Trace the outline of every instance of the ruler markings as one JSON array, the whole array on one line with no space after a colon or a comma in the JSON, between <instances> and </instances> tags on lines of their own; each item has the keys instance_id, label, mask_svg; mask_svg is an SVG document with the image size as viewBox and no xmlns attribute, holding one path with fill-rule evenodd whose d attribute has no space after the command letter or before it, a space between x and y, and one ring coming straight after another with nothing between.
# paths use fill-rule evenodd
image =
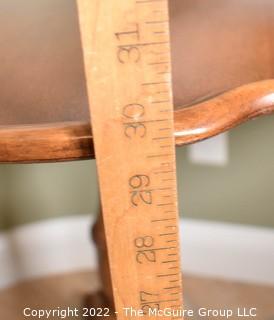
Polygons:
<instances>
[{"instance_id":1,"label":"ruler markings","mask_svg":"<svg viewBox=\"0 0 274 320\"><path fill-rule=\"evenodd\" d=\"M160 148L170 148L172 146L168 145L162 145L164 146L160 146Z\"/></svg>"},{"instance_id":2,"label":"ruler markings","mask_svg":"<svg viewBox=\"0 0 274 320\"><path fill-rule=\"evenodd\" d=\"M156 74L163 75L171 74L171 72L169 71L162 71L164 72L159 72Z\"/></svg>"},{"instance_id":3,"label":"ruler markings","mask_svg":"<svg viewBox=\"0 0 274 320\"><path fill-rule=\"evenodd\" d=\"M168 295L179 295L179 292L163 293L163 287L167 288L166 283L175 277L180 278L179 258L176 260L168 257L179 255L178 233L164 233L165 229L171 229L178 221L176 186L176 181L165 174L175 173L175 154L173 130L173 109L162 109L164 103L172 104L170 71L160 66L170 66L170 49L167 0L119 0L102 0L98 1L77 0L81 26L81 31L89 96L90 100L95 149L103 207L103 214L112 279L117 320L123 320L127 318L120 310L126 305L137 309L144 305L156 303L178 305L182 303L181 299L166 299ZM154 264L144 260L138 265L140 252L149 254L159 252L161 259L156 259ZM169 263L177 262L176 273L169 270ZM175 236L174 244L166 244L167 236ZM163 132L164 136L153 136L154 129ZM144 101L155 105L148 112ZM145 301L140 298L141 293L147 293L152 299L146 297ZM96 15L96 20L87 20L88 16ZM174 210L164 210L166 206L174 206ZM96 42L89 36L92 29ZM159 116L165 112L169 115L164 118ZM153 223L159 223L158 228L153 228ZM171 139L172 143L160 142ZM160 166L165 164L166 168L161 170ZM113 152L115 146L119 152ZM129 11L137 14L128 15ZM131 27L136 24L136 31ZM159 235L159 228L164 230ZM112 19L109 18L110 7ZM128 206L129 201L135 205ZM165 320L171 317L160 317ZM105 130L102 123L106 124Z\"/></svg>"},{"instance_id":4,"label":"ruler markings","mask_svg":"<svg viewBox=\"0 0 274 320\"><path fill-rule=\"evenodd\" d=\"M156 94L161 94L168 93L168 92L164 90L162 91L157 91Z\"/></svg>"},{"instance_id":5,"label":"ruler markings","mask_svg":"<svg viewBox=\"0 0 274 320\"><path fill-rule=\"evenodd\" d=\"M169 23L169 21L167 20L160 20L158 21L146 21L147 24L156 24Z\"/></svg>"},{"instance_id":6,"label":"ruler markings","mask_svg":"<svg viewBox=\"0 0 274 320\"><path fill-rule=\"evenodd\" d=\"M138 4L142 4L153 3L160 2L164 2L167 0L140 0L135 2Z\"/></svg>"},{"instance_id":7,"label":"ruler markings","mask_svg":"<svg viewBox=\"0 0 274 320\"><path fill-rule=\"evenodd\" d=\"M162 174L169 173L173 173L176 171L172 170L167 170L169 171L162 171L152 172L155 174ZM166 190L166 188L162 189L165 190Z\"/></svg>"},{"instance_id":8,"label":"ruler markings","mask_svg":"<svg viewBox=\"0 0 274 320\"><path fill-rule=\"evenodd\" d=\"M164 289L168 290L173 289L177 289L181 287L179 286L175 286L171 287L165 287Z\"/></svg>"},{"instance_id":9,"label":"ruler markings","mask_svg":"<svg viewBox=\"0 0 274 320\"><path fill-rule=\"evenodd\" d=\"M172 232L174 233L169 233L159 234L159 236L166 236L175 235L179 234L176 232Z\"/></svg>"},{"instance_id":10,"label":"ruler markings","mask_svg":"<svg viewBox=\"0 0 274 320\"><path fill-rule=\"evenodd\" d=\"M162 203L156 205L158 206L167 206L174 205L173 201L172 203Z\"/></svg>"},{"instance_id":11,"label":"ruler markings","mask_svg":"<svg viewBox=\"0 0 274 320\"><path fill-rule=\"evenodd\" d=\"M151 139L153 140L160 140L173 139L169 136L164 136L166 137L155 137Z\"/></svg>"},{"instance_id":12,"label":"ruler markings","mask_svg":"<svg viewBox=\"0 0 274 320\"><path fill-rule=\"evenodd\" d=\"M172 130L172 128L160 128L159 130L161 131Z\"/></svg>"},{"instance_id":13,"label":"ruler markings","mask_svg":"<svg viewBox=\"0 0 274 320\"><path fill-rule=\"evenodd\" d=\"M142 252L153 251L158 251L167 250L178 249L177 245L176 247L163 247L159 248L147 249L142 250Z\"/></svg>"},{"instance_id":14,"label":"ruler markings","mask_svg":"<svg viewBox=\"0 0 274 320\"><path fill-rule=\"evenodd\" d=\"M162 261L162 263L171 263L178 262L178 260L170 260L166 261Z\"/></svg>"},{"instance_id":15,"label":"ruler markings","mask_svg":"<svg viewBox=\"0 0 274 320\"><path fill-rule=\"evenodd\" d=\"M140 47L147 46L162 45L166 44L167 45L170 43L166 41L162 41L160 42L154 42L138 43L131 43L124 45L119 45L118 47L122 48L133 47Z\"/></svg>"},{"instance_id":16,"label":"ruler markings","mask_svg":"<svg viewBox=\"0 0 274 320\"><path fill-rule=\"evenodd\" d=\"M148 123L161 122L170 121L170 119L166 118L162 118L164 119L155 119L140 121L140 122L144 123ZM124 124L136 124L136 122L124 122Z\"/></svg>"},{"instance_id":17,"label":"ruler markings","mask_svg":"<svg viewBox=\"0 0 274 320\"><path fill-rule=\"evenodd\" d=\"M170 82L168 81L163 81L161 82L154 82L142 83L143 86L157 85L164 84L170 84Z\"/></svg>"},{"instance_id":18,"label":"ruler markings","mask_svg":"<svg viewBox=\"0 0 274 320\"><path fill-rule=\"evenodd\" d=\"M173 111L173 109L163 109L159 111L162 113L164 113Z\"/></svg>"},{"instance_id":19,"label":"ruler markings","mask_svg":"<svg viewBox=\"0 0 274 320\"><path fill-rule=\"evenodd\" d=\"M155 158L164 157L175 156L172 154L155 154L153 155L148 155L147 158ZM165 179L167 180L162 180L165 181L170 181L170 179Z\"/></svg>"},{"instance_id":20,"label":"ruler markings","mask_svg":"<svg viewBox=\"0 0 274 320\"><path fill-rule=\"evenodd\" d=\"M154 62L148 64L150 65L156 65L169 64L169 61L161 61L159 62Z\"/></svg>"},{"instance_id":21,"label":"ruler markings","mask_svg":"<svg viewBox=\"0 0 274 320\"><path fill-rule=\"evenodd\" d=\"M167 274L158 274L157 277L168 277L177 276L180 274L178 273L169 273Z\"/></svg>"},{"instance_id":22,"label":"ruler markings","mask_svg":"<svg viewBox=\"0 0 274 320\"><path fill-rule=\"evenodd\" d=\"M171 101L169 100L164 100L160 101L153 101L152 104L158 104L161 103L159 104L163 103L167 103Z\"/></svg>"},{"instance_id":23,"label":"ruler markings","mask_svg":"<svg viewBox=\"0 0 274 320\"><path fill-rule=\"evenodd\" d=\"M176 299L172 299L170 300L165 300L151 301L147 301L143 303L142 304L142 305L147 304L156 304L170 302L175 302L180 300Z\"/></svg>"},{"instance_id":24,"label":"ruler markings","mask_svg":"<svg viewBox=\"0 0 274 320\"><path fill-rule=\"evenodd\" d=\"M164 219L160 219L152 220L150 221L154 223L158 222L162 222L166 221L177 220L174 218L168 218Z\"/></svg>"},{"instance_id":25,"label":"ruler markings","mask_svg":"<svg viewBox=\"0 0 274 320\"><path fill-rule=\"evenodd\" d=\"M166 32L164 31L154 31L155 34L166 34Z\"/></svg>"}]
</instances>

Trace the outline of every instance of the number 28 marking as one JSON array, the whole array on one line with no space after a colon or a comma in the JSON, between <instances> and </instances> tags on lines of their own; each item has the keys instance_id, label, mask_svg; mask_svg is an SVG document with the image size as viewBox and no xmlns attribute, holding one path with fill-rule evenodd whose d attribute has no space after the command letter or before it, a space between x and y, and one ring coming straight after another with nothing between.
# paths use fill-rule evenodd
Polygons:
<instances>
[{"instance_id":1,"label":"number 28 marking","mask_svg":"<svg viewBox=\"0 0 274 320\"><path fill-rule=\"evenodd\" d=\"M136 256L136 260L139 264L143 264L145 262L156 262L156 253L154 249L153 251L154 241L153 237L149 236L144 236L142 237L136 238L134 241L135 246L137 249Z\"/></svg>"}]
</instances>

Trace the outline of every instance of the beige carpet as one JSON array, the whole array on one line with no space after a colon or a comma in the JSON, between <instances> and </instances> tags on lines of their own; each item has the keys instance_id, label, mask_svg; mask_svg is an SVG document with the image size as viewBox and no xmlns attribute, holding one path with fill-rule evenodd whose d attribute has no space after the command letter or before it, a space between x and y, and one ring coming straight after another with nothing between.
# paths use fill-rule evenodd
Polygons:
<instances>
[{"instance_id":1,"label":"beige carpet","mask_svg":"<svg viewBox=\"0 0 274 320\"><path fill-rule=\"evenodd\" d=\"M95 273L85 272L79 273L67 274L29 281L8 289L0 291L0 320L38 319L38 317L24 317L23 312L24 308L53 310L54 309L77 308L79 311L83 305L84 297L93 290L98 289L98 280ZM237 307L246 308L257 308L257 317L252 319L260 320L274 320L274 288L265 286L251 285L223 281L219 280L199 278L190 276L184 277L184 286L186 301L186 308L196 310L194 317L188 319L227 319L221 316L215 317L199 317L197 311L200 307L218 309L233 309L234 315L228 319L245 319L236 316ZM58 319L62 319L61 316L49 316L49 320ZM63 319L82 319L82 317L70 316ZM42 319L48 319L43 317Z\"/></svg>"}]
</instances>

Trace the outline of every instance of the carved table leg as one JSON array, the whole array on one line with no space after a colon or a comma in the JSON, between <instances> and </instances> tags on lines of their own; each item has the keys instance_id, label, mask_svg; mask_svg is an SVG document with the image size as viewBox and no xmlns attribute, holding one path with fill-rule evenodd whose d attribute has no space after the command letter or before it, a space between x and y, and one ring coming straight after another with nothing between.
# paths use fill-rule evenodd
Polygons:
<instances>
[{"instance_id":1,"label":"carved table leg","mask_svg":"<svg viewBox=\"0 0 274 320\"><path fill-rule=\"evenodd\" d=\"M101 280L103 288L103 293L106 299L106 300L110 306L113 306L113 296L111 280L107 250L105 234L104 226L103 222L102 213L100 212L96 222L93 227L93 238L96 244L99 263L99 273Z\"/></svg>"},{"instance_id":2,"label":"carved table leg","mask_svg":"<svg viewBox=\"0 0 274 320\"><path fill-rule=\"evenodd\" d=\"M92 229L92 236L94 241L96 245L99 265L99 274L102 287L101 291L92 294L88 296L84 305L90 308L110 308L113 312L114 308L113 295L112 288L110 271L108 259L107 250L103 220L102 214L100 210L99 216L98 214L97 220ZM110 317L107 318L110 320Z\"/></svg>"}]
</instances>

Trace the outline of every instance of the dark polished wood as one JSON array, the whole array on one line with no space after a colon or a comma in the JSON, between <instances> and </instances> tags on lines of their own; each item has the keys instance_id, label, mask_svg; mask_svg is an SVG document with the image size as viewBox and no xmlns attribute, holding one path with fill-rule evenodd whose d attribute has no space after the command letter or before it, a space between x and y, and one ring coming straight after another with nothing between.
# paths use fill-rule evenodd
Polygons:
<instances>
[{"instance_id":1,"label":"dark polished wood","mask_svg":"<svg viewBox=\"0 0 274 320\"><path fill-rule=\"evenodd\" d=\"M0 126L66 122L71 121L89 121L89 115L82 55L75 0L27 0L23 6L21 0L0 0L0 37L1 41L0 60ZM274 0L170 0L171 21L171 29L173 72L173 88L176 108L190 105L248 83L273 78L274 72Z\"/></svg>"},{"instance_id":2,"label":"dark polished wood","mask_svg":"<svg viewBox=\"0 0 274 320\"><path fill-rule=\"evenodd\" d=\"M274 80L268 80L254 83L237 88L227 92L217 97L189 107L180 109L175 111L175 129L176 145L181 146L203 140L224 132L247 121L257 117L266 115L274 112Z\"/></svg>"},{"instance_id":3,"label":"dark polished wood","mask_svg":"<svg viewBox=\"0 0 274 320\"><path fill-rule=\"evenodd\" d=\"M176 106L187 106L210 98L224 92L252 82L274 78L274 0L170 0L172 52L173 70L173 83L175 102Z\"/></svg>"},{"instance_id":4,"label":"dark polished wood","mask_svg":"<svg viewBox=\"0 0 274 320\"><path fill-rule=\"evenodd\" d=\"M48 162L52 162L89 159L94 157L93 143L90 124L87 122L77 122L67 121L69 122L31 125L26 125L0 126L0 163L25 163Z\"/></svg>"},{"instance_id":5,"label":"dark polished wood","mask_svg":"<svg viewBox=\"0 0 274 320\"><path fill-rule=\"evenodd\" d=\"M176 145L180 146L192 143L214 136L253 118L274 112L274 80L269 80L244 86L230 91L213 99L190 107L177 109L175 112L175 131ZM93 140L90 126L88 122L75 122L70 121L62 123L55 123L24 126L0 126L0 162L41 162L79 160L94 158Z\"/></svg>"}]
</instances>

